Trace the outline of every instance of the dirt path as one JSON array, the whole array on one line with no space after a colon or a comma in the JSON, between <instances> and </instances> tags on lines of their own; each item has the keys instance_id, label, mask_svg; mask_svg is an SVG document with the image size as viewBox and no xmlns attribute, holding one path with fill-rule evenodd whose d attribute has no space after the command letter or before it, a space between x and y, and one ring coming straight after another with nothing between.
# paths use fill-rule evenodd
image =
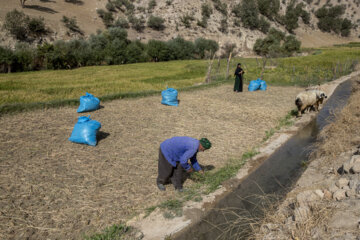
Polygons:
<instances>
[{"instance_id":1,"label":"dirt path","mask_svg":"<svg viewBox=\"0 0 360 240\"><path fill-rule=\"evenodd\" d=\"M161 97L157 96L136 99L120 100L102 104L104 108L90 114L91 118L100 122L103 139L94 147L71 143L68 138L78 117L86 114L77 114L75 108L50 109L0 117L0 239L78 239L83 234L101 230L108 226L129 218L147 207L155 205L175 195L172 186L164 193L158 191L155 184L157 172L157 159L159 144L168 137L185 135L197 138L208 137L213 143L213 149L199 155L199 162L205 165L213 165L216 169L224 165L229 158L240 156L260 142L265 135L265 131L275 126L279 119L294 107L294 96L302 89L290 87L271 87L265 92L246 92L239 94L232 92L232 86L227 84L219 87L179 94L180 104L178 108L160 105ZM189 179L185 184L192 184Z\"/></svg>"}]
</instances>

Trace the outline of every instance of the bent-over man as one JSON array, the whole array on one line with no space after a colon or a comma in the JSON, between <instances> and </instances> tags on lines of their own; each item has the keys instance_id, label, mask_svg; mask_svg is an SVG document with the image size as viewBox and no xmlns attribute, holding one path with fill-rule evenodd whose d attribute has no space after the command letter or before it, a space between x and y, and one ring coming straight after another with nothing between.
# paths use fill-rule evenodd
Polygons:
<instances>
[{"instance_id":1,"label":"bent-over man","mask_svg":"<svg viewBox=\"0 0 360 240\"><path fill-rule=\"evenodd\" d=\"M182 180L183 168L189 173L193 171L193 169L202 173L204 173L197 161L196 157L198 152L203 152L211 147L211 142L205 138L201 138L200 140L189 137L183 136L178 136L166 140L160 144L159 156L158 165L158 171L157 184L158 188L162 191L166 190L164 184L169 183L171 179L171 181L177 191L183 192ZM190 158L191 165L187 162Z\"/></svg>"}]
</instances>

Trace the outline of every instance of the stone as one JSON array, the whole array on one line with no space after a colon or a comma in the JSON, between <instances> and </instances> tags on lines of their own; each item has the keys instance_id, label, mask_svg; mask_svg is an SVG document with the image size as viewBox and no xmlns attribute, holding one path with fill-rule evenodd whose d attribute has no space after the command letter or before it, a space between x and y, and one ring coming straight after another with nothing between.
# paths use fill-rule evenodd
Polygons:
<instances>
[{"instance_id":1,"label":"stone","mask_svg":"<svg viewBox=\"0 0 360 240\"><path fill-rule=\"evenodd\" d=\"M311 203L315 202L321 199L320 196L313 191L311 190L305 190L307 191L300 192L296 197L296 199L299 204L299 206L306 206L311 205Z\"/></svg>"},{"instance_id":2,"label":"stone","mask_svg":"<svg viewBox=\"0 0 360 240\"><path fill-rule=\"evenodd\" d=\"M356 174L360 173L360 162L355 162L351 169L350 168L350 172Z\"/></svg>"},{"instance_id":3,"label":"stone","mask_svg":"<svg viewBox=\"0 0 360 240\"><path fill-rule=\"evenodd\" d=\"M318 189L314 191L316 192L315 193L322 199L324 198L324 192L322 190Z\"/></svg>"},{"instance_id":4,"label":"stone","mask_svg":"<svg viewBox=\"0 0 360 240\"><path fill-rule=\"evenodd\" d=\"M345 173L350 173L350 169L353 167L354 163L359 162L360 162L360 155L353 155L349 160L345 161L342 167Z\"/></svg>"},{"instance_id":5,"label":"stone","mask_svg":"<svg viewBox=\"0 0 360 240\"><path fill-rule=\"evenodd\" d=\"M333 228L340 229L345 232L348 232L356 230L358 227L358 218L353 211L338 211L333 215L329 222L329 227Z\"/></svg>"},{"instance_id":6,"label":"stone","mask_svg":"<svg viewBox=\"0 0 360 240\"><path fill-rule=\"evenodd\" d=\"M310 211L309 207L305 206L300 206L300 207L295 209L294 212L295 221L300 223L306 221L309 217L311 212Z\"/></svg>"},{"instance_id":7,"label":"stone","mask_svg":"<svg viewBox=\"0 0 360 240\"><path fill-rule=\"evenodd\" d=\"M358 183L358 180L353 179L349 181L349 188L351 189L355 189Z\"/></svg>"},{"instance_id":8,"label":"stone","mask_svg":"<svg viewBox=\"0 0 360 240\"><path fill-rule=\"evenodd\" d=\"M345 186L340 189L346 190L350 190L350 187L349 186Z\"/></svg>"},{"instance_id":9,"label":"stone","mask_svg":"<svg viewBox=\"0 0 360 240\"><path fill-rule=\"evenodd\" d=\"M329 187L329 191L332 193L336 192L336 191L340 189L334 184L333 184Z\"/></svg>"},{"instance_id":10,"label":"stone","mask_svg":"<svg viewBox=\"0 0 360 240\"><path fill-rule=\"evenodd\" d=\"M332 199L332 195L334 195L329 191L325 189L324 192L324 198L328 199Z\"/></svg>"},{"instance_id":11,"label":"stone","mask_svg":"<svg viewBox=\"0 0 360 240\"><path fill-rule=\"evenodd\" d=\"M339 201L346 198L346 190L341 189L337 190L335 193L334 191L333 198L334 199L336 200Z\"/></svg>"},{"instance_id":12,"label":"stone","mask_svg":"<svg viewBox=\"0 0 360 240\"><path fill-rule=\"evenodd\" d=\"M347 197L351 197L355 196L355 190L353 189L351 190L346 190L346 192L345 193Z\"/></svg>"},{"instance_id":13,"label":"stone","mask_svg":"<svg viewBox=\"0 0 360 240\"><path fill-rule=\"evenodd\" d=\"M348 186L349 182L350 181L346 178L342 178L338 179L335 183L335 184L338 188L342 188L343 187Z\"/></svg>"}]
</instances>

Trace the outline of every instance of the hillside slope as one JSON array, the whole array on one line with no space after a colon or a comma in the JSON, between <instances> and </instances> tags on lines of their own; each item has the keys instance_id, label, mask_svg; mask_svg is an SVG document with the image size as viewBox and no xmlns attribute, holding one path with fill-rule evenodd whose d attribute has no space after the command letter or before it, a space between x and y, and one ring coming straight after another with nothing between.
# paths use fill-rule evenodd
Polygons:
<instances>
[{"instance_id":1,"label":"hillside slope","mask_svg":"<svg viewBox=\"0 0 360 240\"><path fill-rule=\"evenodd\" d=\"M228 15L227 20L228 30L226 34L219 30L221 22L224 17L219 11L214 8L214 2L210 0L206 1L178 0L156 0L156 6L151 10L149 10L149 2L152 0L137 0L132 3L135 7L134 16L146 20L152 15L162 17L164 20L165 29L161 31L157 31L147 27L141 32L138 32L132 28L128 28L128 35L130 39L138 39L146 43L149 39L168 40L180 36L188 40L194 40L199 37L203 37L217 41L221 47L227 44L235 44L240 56L249 54L257 38L266 36L258 30L252 30L242 27L238 27L234 25L235 16L230 11L239 1L222 0L221 3L226 3ZM32 17L36 17L40 16L44 18L47 25L52 31L47 38L48 42L60 39L70 39L71 37L66 34L67 30L61 20L63 16L72 17L76 17L78 25L83 32L85 37L97 32L95 31L105 29L104 23L97 13L98 8L106 10L107 0L27 0L23 9L18 1L0 0L0 24L2 25L4 21L6 13L14 9L21 10L26 14ZM341 4L346 4L346 9L345 14L341 17L350 19L354 23L359 23L360 17L359 5L358 0L352 0L345 3L334 0L329 1L323 0L315 1L308 1L310 4L305 3L305 10L309 12L311 17L310 24L308 25L303 24L299 18L300 27L294 31L304 47L314 47L325 46L352 41L359 41L360 30L359 26L352 30L350 36L345 38L332 33L324 33L317 29L317 18L312 13L327 3L335 6ZM201 5L206 2L212 6L213 12L210 17L206 29L197 25L197 21L201 19ZM1 29L0 36L0 45L13 45L14 40ZM188 15L193 17L189 27L185 27L180 18ZM113 14L114 18L122 17L126 17L124 11L116 10ZM280 14L284 14L286 9L287 1L281 1ZM272 21L270 25L284 31L284 27Z\"/></svg>"}]
</instances>

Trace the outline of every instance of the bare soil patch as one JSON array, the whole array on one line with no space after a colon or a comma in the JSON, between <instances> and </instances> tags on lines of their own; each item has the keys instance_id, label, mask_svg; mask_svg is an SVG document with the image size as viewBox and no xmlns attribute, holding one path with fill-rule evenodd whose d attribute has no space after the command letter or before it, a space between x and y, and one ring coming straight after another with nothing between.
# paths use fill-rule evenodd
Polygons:
<instances>
[{"instance_id":1,"label":"bare soil patch","mask_svg":"<svg viewBox=\"0 0 360 240\"><path fill-rule=\"evenodd\" d=\"M209 138L213 144L212 150L199 154L199 162L204 165L213 165L215 171L226 163L229 158L240 157L245 152L259 144L265 135L265 131L276 126L278 120L295 107L294 98L301 89L294 87L270 87L265 91L234 93L230 84L191 92L179 92L180 107L171 107L160 104L161 96L157 96L135 99L118 100L102 104L104 108L88 114L76 114L76 108L71 107L35 111L0 117L0 210L0 239L79 239L83 234L101 230L111 225L127 219L149 207L171 198L175 193L172 186L168 186L166 192L159 192L155 184L157 173L157 160L159 144L168 137L185 135L196 138L205 137ZM89 115L102 124L100 140L97 147L75 144L67 140L78 117L84 115ZM191 180L187 180L185 186L192 184Z\"/></svg>"}]
</instances>

